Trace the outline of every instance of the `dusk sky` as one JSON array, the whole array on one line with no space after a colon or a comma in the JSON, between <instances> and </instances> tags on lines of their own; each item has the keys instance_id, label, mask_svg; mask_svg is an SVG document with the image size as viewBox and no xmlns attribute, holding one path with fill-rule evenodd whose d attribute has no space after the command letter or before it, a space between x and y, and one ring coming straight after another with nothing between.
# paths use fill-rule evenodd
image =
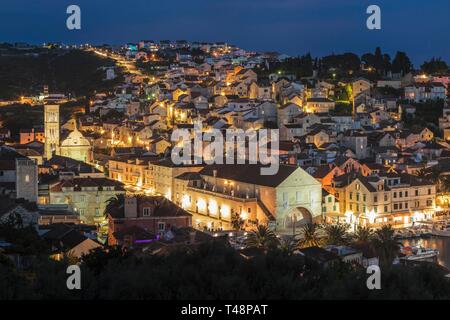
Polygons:
<instances>
[{"instance_id":1,"label":"dusk sky","mask_svg":"<svg viewBox=\"0 0 450 320\"><path fill-rule=\"evenodd\" d=\"M132 0L121 1L101 0L2 0L0 10L0 42L14 42L21 41L35 43L54 41L69 43L121 44L146 39L156 40L167 39L173 40L182 39L193 41L224 41L249 50L274 51L295 55L310 52L315 56L351 51L359 54L370 51L379 46L393 56L397 50L406 51L412 59L416 67L433 56L440 57L450 62L450 21L448 17L450 10L450 1L444 0L286 0ZM66 30L66 7L72 4L80 5L82 13L82 29L78 31ZM372 4L380 5L382 12L382 30L369 31L366 27L366 8Z\"/></svg>"}]
</instances>

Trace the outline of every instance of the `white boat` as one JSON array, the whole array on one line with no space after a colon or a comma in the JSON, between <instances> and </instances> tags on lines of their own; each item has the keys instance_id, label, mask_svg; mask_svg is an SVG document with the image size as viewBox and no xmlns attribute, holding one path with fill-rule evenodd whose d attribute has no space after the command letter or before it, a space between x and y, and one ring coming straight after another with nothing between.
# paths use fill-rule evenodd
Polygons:
<instances>
[{"instance_id":1,"label":"white boat","mask_svg":"<svg viewBox=\"0 0 450 320\"><path fill-rule=\"evenodd\" d=\"M405 256L401 257L400 260L407 261L417 261L432 260L436 259L439 253L439 251L435 249L424 248L420 247L403 247L401 252L405 254Z\"/></svg>"},{"instance_id":2,"label":"white boat","mask_svg":"<svg viewBox=\"0 0 450 320\"><path fill-rule=\"evenodd\" d=\"M450 237L450 225L446 223L438 223L435 225L433 225L433 227L431 231L431 234L435 236L446 237Z\"/></svg>"},{"instance_id":3,"label":"white boat","mask_svg":"<svg viewBox=\"0 0 450 320\"><path fill-rule=\"evenodd\" d=\"M431 232L431 234L435 236L446 237L450 237L450 230L446 229L447 230L441 230L433 229Z\"/></svg>"}]
</instances>

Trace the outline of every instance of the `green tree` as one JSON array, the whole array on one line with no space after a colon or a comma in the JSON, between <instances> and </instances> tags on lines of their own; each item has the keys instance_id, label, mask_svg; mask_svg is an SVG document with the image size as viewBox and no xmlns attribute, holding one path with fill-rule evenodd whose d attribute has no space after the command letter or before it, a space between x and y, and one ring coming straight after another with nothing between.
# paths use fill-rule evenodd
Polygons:
<instances>
[{"instance_id":1,"label":"green tree","mask_svg":"<svg viewBox=\"0 0 450 320\"><path fill-rule=\"evenodd\" d=\"M299 248L303 248L315 246L321 246L323 242L319 234L319 232L321 228L321 226L313 223L309 223L301 227L300 234L299 233L300 238L297 244Z\"/></svg>"},{"instance_id":2,"label":"green tree","mask_svg":"<svg viewBox=\"0 0 450 320\"><path fill-rule=\"evenodd\" d=\"M421 169L417 172L417 176L423 179L424 179L428 180L434 184L438 184L440 179L441 171L439 170L435 167L428 167L430 168L425 168Z\"/></svg>"},{"instance_id":3,"label":"green tree","mask_svg":"<svg viewBox=\"0 0 450 320\"><path fill-rule=\"evenodd\" d=\"M110 247L106 249L101 248L97 248L93 250L91 250L89 254L83 255L82 260L84 265L88 267L95 274L99 274L105 269L109 262L114 261L123 261L131 255L123 250L118 246L113 246L115 247Z\"/></svg>"},{"instance_id":4,"label":"green tree","mask_svg":"<svg viewBox=\"0 0 450 320\"><path fill-rule=\"evenodd\" d=\"M394 238L394 231L391 225L383 225L380 229L376 230L374 236L372 240L372 244L380 260L380 264L385 267L391 267L394 259L398 256L399 250L399 246Z\"/></svg>"},{"instance_id":5,"label":"green tree","mask_svg":"<svg viewBox=\"0 0 450 320\"><path fill-rule=\"evenodd\" d=\"M326 225L324 228L325 234L325 244L330 245L347 245L350 241L349 235L348 233L349 225L347 224L334 224L330 225Z\"/></svg>"},{"instance_id":6,"label":"green tree","mask_svg":"<svg viewBox=\"0 0 450 320\"><path fill-rule=\"evenodd\" d=\"M421 66L421 70L428 74L447 74L449 70L447 63L440 58L436 58L434 57L429 61L425 61Z\"/></svg>"},{"instance_id":7,"label":"green tree","mask_svg":"<svg viewBox=\"0 0 450 320\"><path fill-rule=\"evenodd\" d=\"M279 248L282 253L288 256L290 256L294 254L295 250L299 249L298 248L297 241L294 239L290 237L288 238L282 239L280 242Z\"/></svg>"},{"instance_id":8,"label":"green tree","mask_svg":"<svg viewBox=\"0 0 450 320\"><path fill-rule=\"evenodd\" d=\"M358 243L369 243L371 240L374 234L373 230L371 228L363 226L357 226L352 238L353 238L353 242Z\"/></svg>"},{"instance_id":9,"label":"green tree","mask_svg":"<svg viewBox=\"0 0 450 320\"><path fill-rule=\"evenodd\" d=\"M103 213L105 218L107 218L109 213L119 210L123 210L124 209L124 205L125 195L123 194L119 194L115 196L110 198L106 201L106 205Z\"/></svg>"},{"instance_id":10,"label":"green tree","mask_svg":"<svg viewBox=\"0 0 450 320\"><path fill-rule=\"evenodd\" d=\"M404 74L409 73L412 69L412 64L409 58L405 52L402 52L398 51L393 61L392 62L392 72L396 73L400 73Z\"/></svg>"},{"instance_id":11,"label":"green tree","mask_svg":"<svg viewBox=\"0 0 450 320\"><path fill-rule=\"evenodd\" d=\"M245 222L244 219L241 218L240 214L236 213L234 213L231 218L231 224L233 229L238 230L242 230Z\"/></svg>"},{"instance_id":12,"label":"green tree","mask_svg":"<svg viewBox=\"0 0 450 320\"><path fill-rule=\"evenodd\" d=\"M352 236L352 247L361 251L367 257L372 257L376 256L372 243L373 235L374 237L374 232L371 228L363 226L357 226L356 230L355 231Z\"/></svg>"},{"instance_id":13,"label":"green tree","mask_svg":"<svg viewBox=\"0 0 450 320\"><path fill-rule=\"evenodd\" d=\"M259 225L256 230L250 233L247 238L245 243L246 247L251 248L259 248L267 250L274 248L280 243L275 233L266 226L264 225Z\"/></svg>"}]
</instances>

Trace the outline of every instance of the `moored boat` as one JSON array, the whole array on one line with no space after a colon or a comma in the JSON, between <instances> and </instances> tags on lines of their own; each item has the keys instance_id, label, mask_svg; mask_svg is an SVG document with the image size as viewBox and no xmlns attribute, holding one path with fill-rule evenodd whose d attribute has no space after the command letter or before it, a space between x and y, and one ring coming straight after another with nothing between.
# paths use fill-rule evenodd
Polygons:
<instances>
[{"instance_id":1,"label":"moored boat","mask_svg":"<svg viewBox=\"0 0 450 320\"><path fill-rule=\"evenodd\" d=\"M439 251L435 249L428 248L407 246L408 247L403 247L401 248L401 252L404 256L400 257L400 260L407 261L434 261L436 260L439 253Z\"/></svg>"}]
</instances>

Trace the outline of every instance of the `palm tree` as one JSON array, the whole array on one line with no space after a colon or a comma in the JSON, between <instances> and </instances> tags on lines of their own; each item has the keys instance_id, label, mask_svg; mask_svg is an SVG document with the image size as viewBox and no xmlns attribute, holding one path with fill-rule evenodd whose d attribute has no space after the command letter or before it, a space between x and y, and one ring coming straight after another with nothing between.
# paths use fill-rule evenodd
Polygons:
<instances>
[{"instance_id":1,"label":"palm tree","mask_svg":"<svg viewBox=\"0 0 450 320\"><path fill-rule=\"evenodd\" d=\"M359 250L363 253L364 256L368 257L372 257L376 256L376 254L371 241L372 241L374 234L373 230L371 228L363 226L357 226L356 230L352 236L352 247Z\"/></svg>"},{"instance_id":2,"label":"palm tree","mask_svg":"<svg viewBox=\"0 0 450 320\"><path fill-rule=\"evenodd\" d=\"M325 225L324 230L326 235L325 242L328 245L345 245L349 243L349 237L348 233L349 225L347 224L335 224L331 225Z\"/></svg>"},{"instance_id":3,"label":"palm tree","mask_svg":"<svg viewBox=\"0 0 450 320\"><path fill-rule=\"evenodd\" d=\"M276 247L280 243L275 233L266 226L264 225L259 225L256 231L251 232L248 236L245 242L247 248L260 248L266 250Z\"/></svg>"},{"instance_id":4,"label":"palm tree","mask_svg":"<svg viewBox=\"0 0 450 320\"><path fill-rule=\"evenodd\" d=\"M297 242L295 239L291 238L286 238L288 239L283 239L280 241L280 245L279 247L281 252L282 252L288 256L291 256L298 247Z\"/></svg>"},{"instance_id":5,"label":"palm tree","mask_svg":"<svg viewBox=\"0 0 450 320\"><path fill-rule=\"evenodd\" d=\"M123 194L117 194L117 195L110 198L106 201L106 206L103 213L104 217L107 218L109 213L119 210L122 210L124 206L125 195Z\"/></svg>"},{"instance_id":6,"label":"palm tree","mask_svg":"<svg viewBox=\"0 0 450 320\"><path fill-rule=\"evenodd\" d=\"M321 246L322 242L322 240L319 235L318 232L319 231L321 227L316 224L310 223L301 227L300 236L301 237L297 244L298 248L303 248L315 246Z\"/></svg>"},{"instance_id":7,"label":"palm tree","mask_svg":"<svg viewBox=\"0 0 450 320\"><path fill-rule=\"evenodd\" d=\"M430 167L432 168L425 168L421 169L417 172L417 176L421 178L429 180L433 183L437 183L439 179L441 172L434 167Z\"/></svg>"},{"instance_id":8,"label":"palm tree","mask_svg":"<svg viewBox=\"0 0 450 320\"><path fill-rule=\"evenodd\" d=\"M372 238L374 233L372 229L368 227L362 226L357 226L357 227L353 235L353 242L358 243L369 243Z\"/></svg>"},{"instance_id":9,"label":"palm tree","mask_svg":"<svg viewBox=\"0 0 450 320\"><path fill-rule=\"evenodd\" d=\"M233 229L238 230L242 230L244 223L244 221L238 213L234 213L231 218L231 225Z\"/></svg>"},{"instance_id":10,"label":"palm tree","mask_svg":"<svg viewBox=\"0 0 450 320\"><path fill-rule=\"evenodd\" d=\"M399 252L399 246L394 238L394 231L390 225L386 225L375 231L374 236L372 240L372 244L374 249L380 260L380 264L386 267L391 266L394 260L397 256Z\"/></svg>"}]
</instances>

